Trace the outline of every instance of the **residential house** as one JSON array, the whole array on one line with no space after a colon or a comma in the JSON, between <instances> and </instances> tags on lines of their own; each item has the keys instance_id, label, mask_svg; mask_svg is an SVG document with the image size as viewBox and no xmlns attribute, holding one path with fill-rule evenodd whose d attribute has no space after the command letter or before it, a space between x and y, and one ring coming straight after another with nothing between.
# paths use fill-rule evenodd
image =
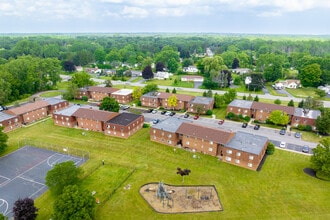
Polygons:
<instances>
[{"instance_id":1,"label":"residential house","mask_svg":"<svg viewBox=\"0 0 330 220\"><path fill-rule=\"evenodd\" d=\"M227 113L231 112L237 115L240 115L247 116L251 117L252 113L251 112L251 108L253 101L242 100L234 99L227 107Z\"/></svg>"},{"instance_id":2,"label":"residential house","mask_svg":"<svg viewBox=\"0 0 330 220\"><path fill-rule=\"evenodd\" d=\"M156 108L160 107L160 101L158 97L160 94L160 92L157 92L153 91L148 93L147 93L143 95L140 97L141 105L142 106Z\"/></svg>"},{"instance_id":3,"label":"residential house","mask_svg":"<svg viewBox=\"0 0 330 220\"><path fill-rule=\"evenodd\" d=\"M253 102L251 106L251 118L253 118L259 121L266 121L269 117L271 112L275 110L280 110L286 113L289 117L289 121L291 121L291 119L294 114L294 112L295 108L290 106L285 106L274 104L265 103L259 102Z\"/></svg>"},{"instance_id":4,"label":"residential house","mask_svg":"<svg viewBox=\"0 0 330 220\"><path fill-rule=\"evenodd\" d=\"M179 134L176 132L183 122L190 122L187 120L182 118L170 117L166 119L161 121L157 124L153 125L150 129L150 140L156 142L172 146L176 146L180 143Z\"/></svg>"},{"instance_id":5,"label":"residential house","mask_svg":"<svg viewBox=\"0 0 330 220\"><path fill-rule=\"evenodd\" d=\"M228 163L246 168L253 170L257 170L265 154L268 144L268 138L263 136L238 131L228 142L220 147L220 159L225 162Z\"/></svg>"},{"instance_id":6,"label":"residential house","mask_svg":"<svg viewBox=\"0 0 330 220\"><path fill-rule=\"evenodd\" d=\"M83 71L83 67L81 66L75 66L75 70L78 72L82 72Z\"/></svg>"},{"instance_id":7,"label":"residential house","mask_svg":"<svg viewBox=\"0 0 330 220\"><path fill-rule=\"evenodd\" d=\"M104 134L112 136L114 136L122 138L127 138L129 137L142 128L144 123L144 116L130 113L122 113L118 115L107 121L104 126Z\"/></svg>"},{"instance_id":8,"label":"residential house","mask_svg":"<svg viewBox=\"0 0 330 220\"><path fill-rule=\"evenodd\" d=\"M28 103L19 107L10 108L10 109L5 111L5 113L18 116L18 121L22 121L22 124L27 124L32 123L43 118L47 117L48 113L48 109L49 103L43 100L39 100L32 103Z\"/></svg>"},{"instance_id":9,"label":"residential house","mask_svg":"<svg viewBox=\"0 0 330 220\"><path fill-rule=\"evenodd\" d=\"M289 80L281 81L280 81L274 84L273 87L275 89L281 89L288 88L295 89L299 87L301 87L301 85L300 80L288 79Z\"/></svg>"},{"instance_id":10,"label":"residential house","mask_svg":"<svg viewBox=\"0 0 330 220\"><path fill-rule=\"evenodd\" d=\"M163 80L168 79L174 75L171 73L159 71L155 73L154 76L155 79L159 79Z\"/></svg>"},{"instance_id":11,"label":"residential house","mask_svg":"<svg viewBox=\"0 0 330 220\"><path fill-rule=\"evenodd\" d=\"M128 104L129 103L133 100L132 96L133 90L131 89L121 89L117 91L116 91L112 93L111 92L111 97L115 99L118 103L124 104Z\"/></svg>"},{"instance_id":12,"label":"residential house","mask_svg":"<svg viewBox=\"0 0 330 220\"><path fill-rule=\"evenodd\" d=\"M160 102L160 106L161 106L166 109L173 109L177 110L186 109L189 107L189 103L194 97L195 96L181 94L177 94L162 92L160 92L158 96L158 98ZM169 102L168 101L170 96L176 96L177 100L177 104L175 106L171 106Z\"/></svg>"},{"instance_id":13,"label":"residential house","mask_svg":"<svg viewBox=\"0 0 330 220\"><path fill-rule=\"evenodd\" d=\"M226 144L234 137L235 133L219 129L204 126L195 124L190 122L191 123L182 123L180 127L177 129L176 133L178 133L181 141L182 147L192 150L194 152L199 152L210 155L215 156L219 156L221 147L222 147Z\"/></svg>"},{"instance_id":14,"label":"residential house","mask_svg":"<svg viewBox=\"0 0 330 220\"><path fill-rule=\"evenodd\" d=\"M183 75L185 76L181 76L181 81L192 82L203 82L204 78L203 76L193 75Z\"/></svg>"},{"instance_id":15,"label":"residential house","mask_svg":"<svg viewBox=\"0 0 330 220\"><path fill-rule=\"evenodd\" d=\"M142 72L141 71L131 70L132 74L132 77L137 77L142 76Z\"/></svg>"},{"instance_id":16,"label":"residential house","mask_svg":"<svg viewBox=\"0 0 330 220\"><path fill-rule=\"evenodd\" d=\"M321 112L318 110L305 110L302 108L295 108L294 114L291 121L291 125L296 127L299 125L308 125L312 126L312 129L315 130L316 128L316 120L320 115L321 117Z\"/></svg>"},{"instance_id":17,"label":"residential house","mask_svg":"<svg viewBox=\"0 0 330 220\"><path fill-rule=\"evenodd\" d=\"M231 69L231 71L237 74L244 74L252 72L251 71L251 69L245 68L237 68L235 69Z\"/></svg>"},{"instance_id":18,"label":"residential house","mask_svg":"<svg viewBox=\"0 0 330 220\"><path fill-rule=\"evenodd\" d=\"M214 98L210 97L206 97L196 96L196 97L192 99L189 103L189 108L188 106L187 111L194 113L201 114L205 114L208 110L212 110L214 106Z\"/></svg>"},{"instance_id":19,"label":"residential house","mask_svg":"<svg viewBox=\"0 0 330 220\"><path fill-rule=\"evenodd\" d=\"M112 93L117 91L120 89L109 87L91 86L88 88L88 92L90 96L90 98L96 101L103 101L101 100L105 97L110 97Z\"/></svg>"},{"instance_id":20,"label":"residential house","mask_svg":"<svg viewBox=\"0 0 330 220\"><path fill-rule=\"evenodd\" d=\"M329 95L330 93L330 86L328 85L324 85L326 86L319 86L318 89L326 91L324 92Z\"/></svg>"},{"instance_id":21,"label":"residential house","mask_svg":"<svg viewBox=\"0 0 330 220\"><path fill-rule=\"evenodd\" d=\"M85 71L90 74L99 74L103 71L102 70L97 68L97 67L93 68L85 68Z\"/></svg>"},{"instance_id":22,"label":"residential house","mask_svg":"<svg viewBox=\"0 0 330 220\"><path fill-rule=\"evenodd\" d=\"M48 114L53 114L54 111L60 110L64 108L67 108L69 106L69 102L65 100L56 98L45 98L44 101L45 101L49 104L48 107Z\"/></svg>"},{"instance_id":23,"label":"residential house","mask_svg":"<svg viewBox=\"0 0 330 220\"><path fill-rule=\"evenodd\" d=\"M91 108L80 108L75 112L74 112L72 116L76 117L77 122L77 126L82 129L96 131L103 132L103 129L106 122L115 117L120 113L118 113L112 112L99 110Z\"/></svg>"},{"instance_id":24,"label":"residential house","mask_svg":"<svg viewBox=\"0 0 330 220\"><path fill-rule=\"evenodd\" d=\"M52 117L55 125L66 127L76 127L77 125L77 121L75 115L74 117L74 113L82 106L78 105L73 105L64 109L56 111L53 113Z\"/></svg>"},{"instance_id":25,"label":"residential house","mask_svg":"<svg viewBox=\"0 0 330 220\"><path fill-rule=\"evenodd\" d=\"M0 111L0 127L3 127L3 132L8 132L17 128L21 127L21 124L20 117Z\"/></svg>"},{"instance_id":26,"label":"residential house","mask_svg":"<svg viewBox=\"0 0 330 220\"><path fill-rule=\"evenodd\" d=\"M198 71L197 67L193 66L187 66L189 67L185 67L183 68L183 72L195 73L199 72Z\"/></svg>"}]
</instances>

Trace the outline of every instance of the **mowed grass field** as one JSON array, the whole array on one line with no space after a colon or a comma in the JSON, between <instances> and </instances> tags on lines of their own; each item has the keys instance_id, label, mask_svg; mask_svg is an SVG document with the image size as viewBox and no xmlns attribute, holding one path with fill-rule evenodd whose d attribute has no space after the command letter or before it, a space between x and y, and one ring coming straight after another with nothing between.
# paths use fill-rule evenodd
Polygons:
<instances>
[{"instance_id":1,"label":"mowed grass field","mask_svg":"<svg viewBox=\"0 0 330 220\"><path fill-rule=\"evenodd\" d=\"M144 128L127 140L105 136L101 133L87 131L84 137L81 130L54 126L51 118L44 122L8 133L9 137L9 152L16 149L20 140L25 138L55 145L66 146L79 149L88 150L91 158L82 167L85 179L80 183L82 187L91 191L96 191L95 196L99 198L101 202L97 206L95 219L330 219L330 183L313 178L304 173L303 169L310 166L310 157L306 155L279 150L273 155L268 157L261 171L256 172L224 163L213 157L205 155L198 155L200 159L193 159L193 153L163 145L149 141L149 128ZM168 184L181 185L207 185L214 184L218 192L224 211L218 212L187 214L159 214L151 209L138 192L139 188L145 183L163 181ZM36 205L39 209L38 219L50 219L54 198L48 191L36 200ZM182 177L176 174L176 167L187 168L191 170L191 174L185 177L185 183L182 182ZM129 190L123 188L129 184L132 186ZM105 165L101 166L103 160L105 161Z\"/></svg>"}]
</instances>

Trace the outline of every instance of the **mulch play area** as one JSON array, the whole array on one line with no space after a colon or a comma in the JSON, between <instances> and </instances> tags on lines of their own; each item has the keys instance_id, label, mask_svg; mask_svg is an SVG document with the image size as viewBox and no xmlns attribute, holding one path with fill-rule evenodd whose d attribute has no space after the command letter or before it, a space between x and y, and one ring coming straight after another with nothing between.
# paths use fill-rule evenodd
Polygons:
<instances>
[{"instance_id":1,"label":"mulch play area","mask_svg":"<svg viewBox=\"0 0 330 220\"><path fill-rule=\"evenodd\" d=\"M199 212L222 211L223 209L216 189L214 185L200 186L176 186L165 184L161 182L159 183L149 183L142 186L139 191L141 195L146 201L156 212L163 213L188 213Z\"/></svg>"}]
</instances>

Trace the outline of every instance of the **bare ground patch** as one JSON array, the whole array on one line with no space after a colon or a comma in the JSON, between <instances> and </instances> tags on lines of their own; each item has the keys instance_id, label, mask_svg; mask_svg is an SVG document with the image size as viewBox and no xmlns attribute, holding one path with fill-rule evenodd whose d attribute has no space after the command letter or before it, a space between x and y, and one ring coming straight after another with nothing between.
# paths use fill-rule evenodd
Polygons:
<instances>
[{"instance_id":1,"label":"bare ground patch","mask_svg":"<svg viewBox=\"0 0 330 220\"><path fill-rule=\"evenodd\" d=\"M165 184L163 185L169 198L165 198L163 199L157 196L157 190L159 186L159 183L149 183L142 186L139 191L141 195L146 201L156 212L163 213L186 213L201 212L222 211L223 209L216 189L214 185L200 186L176 186Z\"/></svg>"}]
</instances>

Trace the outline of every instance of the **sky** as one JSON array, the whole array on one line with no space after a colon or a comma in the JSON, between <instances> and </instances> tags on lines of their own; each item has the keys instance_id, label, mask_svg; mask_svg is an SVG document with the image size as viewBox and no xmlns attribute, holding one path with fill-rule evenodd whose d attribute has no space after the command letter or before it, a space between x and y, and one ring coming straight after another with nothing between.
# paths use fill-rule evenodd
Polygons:
<instances>
[{"instance_id":1,"label":"sky","mask_svg":"<svg viewBox=\"0 0 330 220\"><path fill-rule=\"evenodd\" d=\"M318 35L330 35L330 0L0 0L0 33L122 33L153 33L157 32L174 33L214 33L261 34Z\"/></svg>"}]
</instances>

